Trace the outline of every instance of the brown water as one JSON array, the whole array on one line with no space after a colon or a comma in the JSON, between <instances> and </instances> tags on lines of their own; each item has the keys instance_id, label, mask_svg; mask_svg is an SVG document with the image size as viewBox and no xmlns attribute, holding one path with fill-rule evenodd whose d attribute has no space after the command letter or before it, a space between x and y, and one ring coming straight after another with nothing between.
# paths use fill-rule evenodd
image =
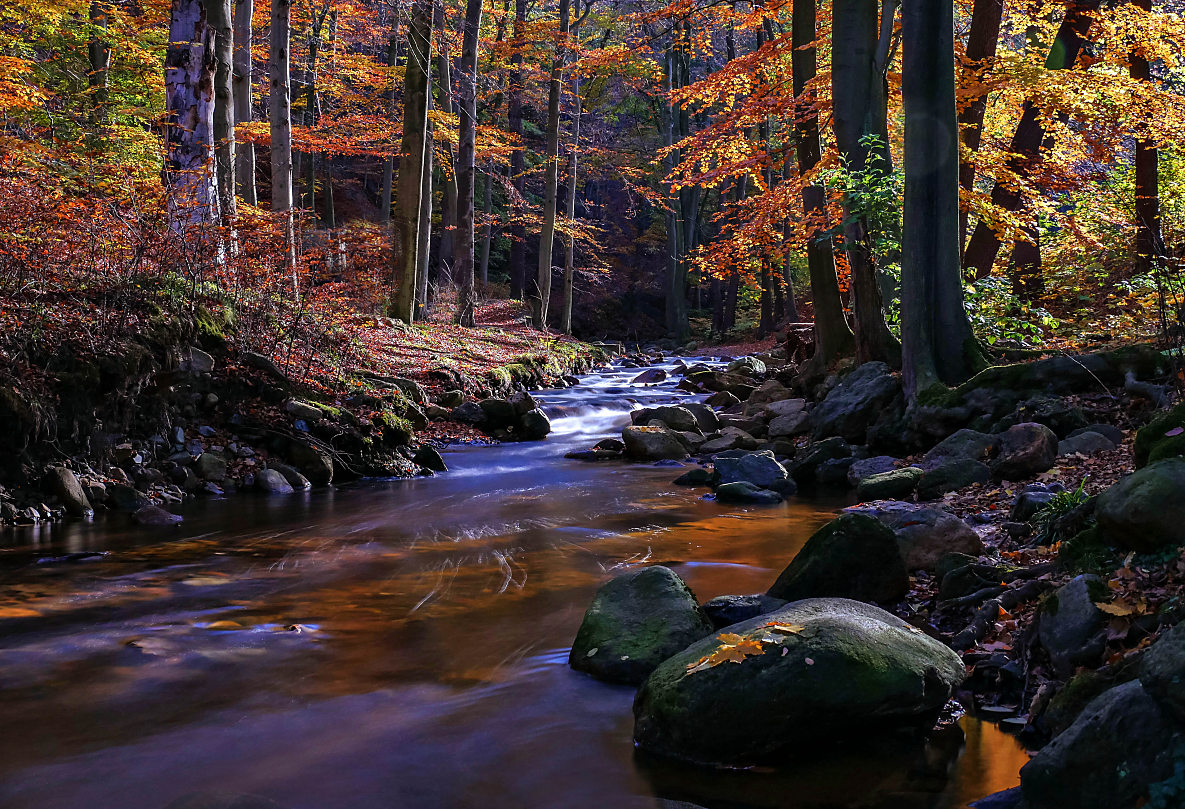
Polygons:
<instances>
[{"instance_id":1,"label":"brown water","mask_svg":"<svg viewBox=\"0 0 1185 809\"><path fill-rule=\"evenodd\" d=\"M680 470L662 467L574 462L561 457L621 428L630 399L656 402L677 396L669 386L645 390L626 387L630 371L594 376L576 390L541 394L555 415L555 431L547 442L449 451L450 472L433 479L382 481L289 497L241 497L189 504L183 527L167 532L130 527L122 517L9 534L0 550L0 807L7 809L157 809L196 789L256 793L295 809L433 809L437 807L785 807L795 809L959 809L980 796L1015 785L1025 754L1013 739L971 718L919 745L820 752L769 772L716 773L691 770L635 755L631 742L633 689L601 684L566 667L567 650L594 589L617 569L658 561L674 567L701 597L762 591L841 502L806 496L772 509L726 507L669 483ZM76 562L61 557L93 551L106 554Z\"/></svg>"}]
</instances>

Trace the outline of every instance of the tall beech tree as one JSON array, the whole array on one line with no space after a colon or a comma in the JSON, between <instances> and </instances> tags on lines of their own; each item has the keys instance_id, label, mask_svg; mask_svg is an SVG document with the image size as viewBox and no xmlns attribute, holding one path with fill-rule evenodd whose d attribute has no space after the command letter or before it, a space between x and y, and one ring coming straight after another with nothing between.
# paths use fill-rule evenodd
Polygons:
<instances>
[{"instance_id":1,"label":"tall beech tree","mask_svg":"<svg viewBox=\"0 0 1185 809\"><path fill-rule=\"evenodd\" d=\"M850 176L870 176L887 174L892 164L888 148L885 75L888 58L888 40L881 34L876 4L867 0L832 0L832 82L834 127L837 147ZM870 230L867 212L855 209L850 202L845 204L844 245L850 269L855 319L856 356L858 361L882 360L896 366L900 358L900 348L886 324L875 262L869 244ZM890 1L885 3L886 15L891 16L895 7Z\"/></svg>"},{"instance_id":2,"label":"tall beech tree","mask_svg":"<svg viewBox=\"0 0 1185 809\"><path fill-rule=\"evenodd\" d=\"M437 146L442 157L440 169L440 184L442 188L440 215L440 237L434 269L436 279L452 282L456 261L456 236L458 201L457 172L457 145L454 140L441 138ZM437 107L448 116L455 114L450 53L448 46L448 33L445 28L444 3L439 1L434 9L438 41L436 88L437 86Z\"/></svg>"},{"instance_id":3,"label":"tall beech tree","mask_svg":"<svg viewBox=\"0 0 1185 809\"><path fill-rule=\"evenodd\" d=\"M409 324L414 321L419 247L423 176L426 167L428 94L432 48L433 19L432 0L416 0L412 5L407 34L408 51L405 69L403 102L404 108L402 141L397 186L397 207L392 258L396 289L390 311L391 316Z\"/></svg>"},{"instance_id":4,"label":"tall beech tree","mask_svg":"<svg viewBox=\"0 0 1185 809\"><path fill-rule=\"evenodd\" d=\"M477 118L476 92L478 48L482 11L482 0L467 0L462 47L460 79L459 141L457 175L457 273L458 291L456 321L461 326L474 326L474 309L476 301L474 289L475 235L474 216L476 171L475 166L475 141ZM546 295L543 302L542 317L546 318ZM541 329L546 320L538 320Z\"/></svg>"},{"instance_id":5,"label":"tall beech tree","mask_svg":"<svg viewBox=\"0 0 1185 809\"><path fill-rule=\"evenodd\" d=\"M235 124L250 123L253 118L253 97L252 54L254 0L236 0L234 6L233 27L232 88ZM253 143L245 142L235 146L236 165L235 174L239 193L245 203L252 205L258 205L256 182L256 153Z\"/></svg>"},{"instance_id":6,"label":"tall beech tree","mask_svg":"<svg viewBox=\"0 0 1185 809\"><path fill-rule=\"evenodd\" d=\"M902 87L905 120L901 324L904 389L912 399L935 383L957 384L972 375L977 349L964 307L959 245L959 136L955 95L953 6L952 0L904 0L902 11L903 54Z\"/></svg>"},{"instance_id":7,"label":"tall beech tree","mask_svg":"<svg viewBox=\"0 0 1185 809\"><path fill-rule=\"evenodd\" d=\"M1135 260L1133 269L1137 273L1146 273L1154 269L1168 253L1163 237L1160 207L1159 176L1159 150L1156 140L1145 136L1136 138L1134 159L1135 179ZM1129 71L1132 78L1142 82L1151 82L1152 78L1149 60L1137 44L1131 54ZM1152 0L1133 0L1133 5L1150 15L1152 9Z\"/></svg>"},{"instance_id":8,"label":"tall beech tree","mask_svg":"<svg viewBox=\"0 0 1185 809\"><path fill-rule=\"evenodd\" d=\"M1004 8L1003 0L974 0L972 15L964 56L959 84L969 96L958 115L962 142L969 154L960 160L959 180L961 188L968 193L974 189L976 171L972 155L979 149L989 96L989 87L985 81L987 72L994 66ZM966 239L969 214L965 210L960 213L960 252Z\"/></svg>"},{"instance_id":9,"label":"tall beech tree","mask_svg":"<svg viewBox=\"0 0 1185 809\"><path fill-rule=\"evenodd\" d=\"M169 44L165 59L166 118L165 139L167 152L164 172L169 193L169 218L172 229L182 236L198 226L216 224L219 218L219 203L214 158L215 139L214 130L215 113L214 76L216 70L215 31L208 18L206 6L201 0L173 0L170 17Z\"/></svg>"},{"instance_id":10,"label":"tall beech tree","mask_svg":"<svg viewBox=\"0 0 1185 809\"><path fill-rule=\"evenodd\" d=\"M290 0L271 0L269 67L269 106L271 189L271 207L274 212L284 214L288 264L293 278L294 289L298 287L296 266L295 224L293 214L293 183L290 60Z\"/></svg>"},{"instance_id":11,"label":"tall beech tree","mask_svg":"<svg viewBox=\"0 0 1185 809\"><path fill-rule=\"evenodd\" d=\"M807 259L814 311L815 353L813 359L818 366L829 367L840 357L854 353L855 340L844 313L836 271L832 239L826 233L826 192L820 183L812 182L803 185L802 198L805 217L811 230L807 243ZM820 133L816 101L813 90L808 89L816 77L817 6L815 0L794 0L792 24L792 56L793 90L796 99L795 114L796 153L799 173L807 177L814 171L821 157Z\"/></svg>"},{"instance_id":12,"label":"tall beech tree","mask_svg":"<svg viewBox=\"0 0 1185 809\"><path fill-rule=\"evenodd\" d=\"M510 243L508 266L511 296L522 299L526 291L526 232L517 209L521 206L525 191L525 156L523 116L523 103L525 74L523 70L526 26L527 0L515 0L515 13L512 31L513 48L508 93L508 127L510 135L515 139L510 158L510 179L514 194L511 201L512 215L509 231Z\"/></svg>"},{"instance_id":13,"label":"tall beech tree","mask_svg":"<svg viewBox=\"0 0 1185 809\"><path fill-rule=\"evenodd\" d=\"M236 214L236 147L233 84L233 55L234 45L232 23L232 0L206 0L208 22L215 32L214 52L215 58L214 93L214 122L213 127L219 196L220 213L224 222L230 222Z\"/></svg>"}]
</instances>

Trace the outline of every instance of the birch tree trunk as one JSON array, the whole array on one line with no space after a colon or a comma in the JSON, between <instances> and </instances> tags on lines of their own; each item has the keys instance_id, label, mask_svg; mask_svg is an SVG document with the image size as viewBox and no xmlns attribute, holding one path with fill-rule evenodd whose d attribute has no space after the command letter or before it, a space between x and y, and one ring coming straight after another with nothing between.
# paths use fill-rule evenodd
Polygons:
<instances>
[{"instance_id":1,"label":"birch tree trunk","mask_svg":"<svg viewBox=\"0 0 1185 809\"><path fill-rule=\"evenodd\" d=\"M476 88L478 45L482 11L482 0L467 0L461 58L459 146L457 170L457 217L456 256L458 291L456 321L459 325L471 327L474 323L475 294L474 289L475 232L474 225L475 179Z\"/></svg>"},{"instance_id":2,"label":"birch tree trunk","mask_svg":"<svg viewBox=\"0 0 1185 809\"><path fill-rule=\"evenodd\" d=\"M221 218L224 223L231 223L236 213L236 152L233 83L233 59L234 41L232 27L232 0L206 0L208 21L215 33L214 120L215 153Z\"/></svg>"},{"instance_id":3,"label":"birch tree trunk","mask_svg":"<svg viewBox=\"0 0 1185 809\"><path fill-rule=\"evenodd\" d=\"M180 235L193 235L193 230L217 224L219 219L217 180L214 168L214 77L216 66L214 46L216 34L208 19L202 0L172 0L169 43L165 58L166 120L166 146L165 177L169 194L168 213L171 228Z\"/></svg>"},{"instance_id":4,"label":"birch tree trunk","mask_svg":"<svg viewBox=\"0 0 1185 809\"><path fill-rule=\"evenodd\" d=\"M419 228L423 175L426 166L428 93L432 49L433 15L431 0L415 0L412 7L408 32L408 54L405 67L403 133L397 187L395 241L392 258L396 290L390 314L408 324L413 323L417 283Z\"/></svg>"},{"instance_id":5,"label":"birch tree trunk","mask_svg":"<svg viewBox=\"0 0 1185 809\"><path fill-rule=\"evenodd\" d=\"M269 71L269 103L271 186L271 207L273 211L285 214L285 229L287 245L287 259L295 292L300 291L296 270L295 233L293 215L291 101L290 72L290 0L271 0Z\"/></svg>"},{"instance_id":6,"label":"birch tree trunk","mask_svg":"<svg viewBox=\"0 0 1185 809\"><path fill-rule=\"evenodd\" d=\"M234 43L232 88L234 99L234 119L236 124L251 122L253 117L252 49L254 0L237 0L234 7L233 36ZM258 204L255 176L256 166L255 146L251 143L236 144L236 179L240 195L245 203L253 206Z\"/></svg>"},{"instance_id":7,"label":"birch tree trunk","mask_svg":"<svg viewBox=\"0 0 1185 809\"><path fill-rule=\"evenodd\" d=\"M557 203L559 132L559 109L562 86L562 74L568 41L570 0L559 0L559 30L550 74L548 104L546 163L543 191L544 195L544 208L538 255L538 269L531 297L532 314L535 327L542 330L547 328L551 287L553 249Z\"/></svg>"}]
</instances>

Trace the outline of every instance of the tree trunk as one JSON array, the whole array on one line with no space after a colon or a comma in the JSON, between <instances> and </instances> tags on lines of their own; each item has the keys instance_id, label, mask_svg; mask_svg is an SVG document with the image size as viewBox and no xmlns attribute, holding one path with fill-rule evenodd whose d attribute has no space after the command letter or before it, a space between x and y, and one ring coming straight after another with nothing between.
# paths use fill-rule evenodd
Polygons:
<instances>
[{"instance_id":1,"label":"tree trunk","mask_svg":"<svg viewBox=\"0 0 1185 809\"><path fill-rule=\"evenodd\" d=\"M441 230L434 275L437 280L452 283L456 260L456 236L458 203L457 148L455 143L449 141L442 150L447 165L442 166L442 208L440 212ZM453 90L451 74L451 57L447 48L443 1L435 6L435 16L438 40L437 69L436 81L438 102L442 111L449 115L454 114Z\"/></svg>"},{"instance_id":2,"label":"tree trunk","mask_svg":"<svg viewBox=\"0 0 1185 809\"><path fill-rule=\"evenodd\" d=\"M176 233L185 235L195 228L217 224L219 219L218 193L214 162L214 76L216 68L215 42L216 32L209 22L202 0L173 0L171 12L169 44L165 59L166 119L166 149L165 174L169 197L169 224Z\"/></svg>"},{"instance_id":3,"label":"tree trunk","mask_svg":"<svg viewBox=\"0 0 1185 809\"><path fill-rule=\"evenodd\" d=\"M253 115L252 47L254 0L237 0L234 7L233 32L234 43L232 89L234 100L234 118L236 123L250 123ZM258 205L255 175L256 167L255 146L251 143L236 144L237 164L235 174L240 195L245 203L253 206Z\"/></svg>"},{"instance_id":4,"label":"tree trunk","mask_svg":"<svg viewBox=\"0 0 1185 809\"><path fill-rule=\"evenodd\" d=\"M398 160L398 155L393 155L385 159L383 172L380 211L380 222L384 227L390 224L391 218L394 177L394 170ZM389 36L386 57L386 63L389 68L397 66L399 35L399 17L396 12L392 17L392 30ZM393 83L388 94L389 107L388 113L393 119L395 110L395 91Z\"/></svg>"},{"instance_id":5,"label":"tree trunk","mask_svg":"<svg viewBox=\"0 0 1185 809\"><path fill-rule=\"evenodd\" d=\"M975 87L966 106L958 114L962 143L972 155L977 151L981 142L982 130L988 99L987 89L982 83L986 72L993 67L997 51L1003 8L1003 0L974 0L972 16L964 58L961 68L960 87ZM975 179L975 166L970 158L960 160L960 186L967 192L973 191ZM960 251L965 243L969 214L963 209L960 213Z\"/></svg>"},{"instance_id":6,"label":"tree trunk","mask_svg":"<svg viewBox=\"0 0 1185 809\"><path fill-rule=\"evenodd\" d=\"M577 171L582 109L582 100L580 94L580 78L577 72L573 78L573 126L572 145L569 157L568 176L567 215L570 232L566 242L566 246L563 293L562 332L571 335L574 297L574 250L575 204L577 185Z\"/></svg>"},{"instance_id":7,"label":"tree trunk","mask_svg":"<svg viewBox=\"0 0 1185 809\"><path fill-rule=\"evenodd\" d=\"M234 43L232 27L232 0L205 0L209 25L215 31L214 122L215 154L220 212L224 224L230 224L236 212L236 159L235 120L233 86L233 57Z\"/></svg>"},{"instance_id":8,"label":"tree trunk","mask_svg":"<svg viewBox=\"0 0 1185 809\"><path fill-rule=\"evenodd\" d=\"M1009 275L1011 279L1013 293L1020 301L1033 302L1045 292L1040 245L1039 227L1035 224L1025 228L1026 239L1017 241L1013 249L1010 262Z\"/></svg>"},{"instance_id":9,"label":"tree trunk","mask_svg":"<svg viewBox=\"0 0 1185 809\"><path fill-rule=\"evenodd\" d=\"M804 212L807 218L815 220L808 240L807 253L809 276L814 313L815 353L813 359L822 368L830 367L841 357L854 353L854 337L845 317L835 267L832 238L822 233L827 216L824 188L816 182L804 186L802 194ZM795 120L797 161L800 174L806 175L813 171L820 159L821 151L818 119L813 92L808 92L807 86L816 76L816 37L817 17L815 0L793 0L792 51L793 88L797 99Z\"/></svg>"},{"instance_id":10,"label":"tree trunk","mask_svg":"<svg viewBox=\"0 0 1185 809\"><path fill-rule=\"evenodd\" d=\"M397 188L397 207L394 249L392 253L393 268L397 274L397 290L390 314L408 324L414 322L414 307L417 284L419 229L423 175L427 162L427 104L432 46L433 13L431 0L415 0L412 6L408 31L408 53L405 70L403 131Z\"/></svg>"},{"instance_id":11,"label":"tree trunk","mask_svg":"<svg viewBox=\"0 0 1185 809\"><path fill-rule=\"evenodd\" d=\"M559 29L550 73L548 103L546 158L544 182L544 209L539 244L537 275L531 295L532 315L535 327L544 331L547 327L551 287L553 249L557 203L559 132L559 109L562 85L562 74L568 42L570 0L559 0Z\"/></svg>"},{"instance_id":12,"label":"tree trunk","mask_svg":"<svg viewBox=\"0 0 1185 809\"><path fill-rule=\"evenodd\" d=\"M785 286L784 295L785 301L784 306L779 315L789 322L798 323L800 318L795 295L795 289L792 275L791 260L793 249L791 244L795 223L789 213L783 222L783 254L782 273ZM783 165L783 182L789 181L793 173L793 168L791 152L787 150ZM788 132L784 137L790 137Z\"/></svg>"},{"instance_id":13,"label":"tree trunk","mask_svg":"<svg viewBox=\"0 0 1185 809\"><path fill-rule=\"evenodd\" d=\"M308 130L316 126L319 116L319 96L317 86L318 61L322 39L321 39L327 16L336 17L336 11L331 11L329 3L326 3L319 15L314 17L308 41L309 55L302 89L305 103L302 113L302 124ZM298 162L303 168L304 181L300 208L310 210L316 217L315 188L315 153L309 152L300 154Z\"/></svg>"},{"instance_id":14,"label":"tree trunk","mask_svg":"<svg viewBox=\"0 0 1185 809\"><path fill-rule=\"evenodd\" d=\"M88 43L88 55L90 70L88 77L88 83L91 93L90 125L94 131L93 135L98 137L108 124L109 80L112 54L111 45L107 37L109 14L107 6L102 0L92 0L89 9L89 20L94 29Z\"/></svg>"},{"instance_id":15,"label":"tree trunk","mask_svg":"<svg viewBox=\"0 0 1185 809\"><path fill-rule=\"evenodd\" d=\"M426 125L424 157L424 164L421 174L421 185L419 193L419 210L417 226L417 245L416 294L415 320L425 320L430 312L431 296L429 281L429 267L433 206L432 184L434 173L434 164L435 152L433 140L434 127L430 119ZM430 93L427 98L428 110L434 108Z\"/></svg>"},{"instance_id":16,"label":"tree trunk","mask_svg":"<svg viewBox=\"0 0 1185 809\"><path fill-rule=\"evenodd\" d=\"M493 201L494 168L491 163L487 168L483 189L483 210L485 222L480 257L480 280L483 291L488 285L488 272L494 226L492 221Z\"/></svg>"},{"instance_id":17,"label":"tree trunk","mask_svg":"<svg viewBox=\"0 0 1185 809\"><path fill-rule=\"evenodd\" d=\"M881 132L882 120L883 78L877 69L878 21L876 5L862 0L833 0L833 32L832 83L834 103L834 125L837 147L850 172L865 172L871 167L887 172L886 142ZM884 360L894 364L895 352L894 341L885 324L879 287L876 280L876 269L868 243L868 224L865 217L848 209L844 233L844 245L848 256L855 316L856 355L858 362ZM872 152L863 137L874 134L879 139L876 152ZM874 156L881 159L874 164Z\"/></svg>"},{"instance_id":18,"label":"tree trunk","mask_svg":"<svg viewBox=\"0 0 1185 809\"><path fill-rule=\"evenodd\" d=\"M1160 208L1158 172L1159 156L1156 140L1139 137L1136 142L1135 159L1135 273L1145 274L1155 269L1167 253L1163 237ZM1145 82L1152 82L1149 62L1140 50L1133 50L1130 62L1130 76L1134 79ZM1134 5L1146 12L1152 12L1152 0L1133 0Z\"/></svg>"},{"instance_id":19,"label":"tree trunk","mask_svg":"<svg viewBox=\"0 0 1185 809\"><path fill-rule=\"evenodd\" d=\"M1072 69L1084 44L1084 38L1092 22L1092 14L1101 4L1101 0L1084 0L1069 4L1045 64L1046 70ZM1030 101L1026 101L1011 143L1006 167L1012 172L1022 174L1031 171L1035 162L1039 162L1042 144L1045 139L1045 131L1040 119L1040 110ZM963 257L963 267L974 272L977 279L990 274L1001 245L1000 239L988 222L981 220L976 226L967 244ZM1019 190L996 182L991 193L991 201L996 206L1010 212L1016 211L1022 202Z\"/></svg>"},{"instance_id":20,"label":"tree trunk","mask_svg":"<svg viewBox=\"0 0 1185 809\"><path fill-rule=\"evenodd\" d=\"M512 35L515 44L511 61L510 84L508 99L508 124L510 132L517 138L517 145L510 155L510 173L515 198L511 202L509 265L511 296L520 300L524 297L526 285L526 258L525 227L519 222L514 209L521 207L525 186L525 145L523 141L523 92L524 75L523 71L527 0L515 0L515 14Z\"/></svg>"},{"instance_id":21,"label":"tree trunk","mask_svg":"<svg viewBox=\"0 0 1185 809\"><path fill-rule=\"evenodd\" d=\"M905 0L903 8L903 57L902 82L905 118L905 193L902 256L902 326L903 384L910 399L937 382L954 385L970 377L974 370L975 344L963 303L958 231L959 135L955 98L953 4L948 0Z\"/></svg>"},{"instance_id":22,"label":"tree trunk","mask_svg":"<svg viewBox=\"0 0 1185 809\"><path fill-rule=\"evenodd\" d=\"M287 246L287 258L295 292L300 291L296 272L295 233L293 217L291 102L290 73L290 0L271 0L269 68L269 107L271 182L271 209L285 214L285 231Z\"/></svg>"},{"instance_id":23,"label":"tree trunk","mask_svg":"<svg viewBox=\"0 0 1185 809\"><path fill-rule=\"evenodd\" d=\"M475 183L475 139L477 114L476 101L476 89L478 45L482 11L482 0L467 0L462 48L460 88L461 109L460 114L457 184L457 255L458 291L456 321L459 325L472 327L474 323L475 294L474 287L475 232L474 225Z\"/></svg>"}]
</instances>

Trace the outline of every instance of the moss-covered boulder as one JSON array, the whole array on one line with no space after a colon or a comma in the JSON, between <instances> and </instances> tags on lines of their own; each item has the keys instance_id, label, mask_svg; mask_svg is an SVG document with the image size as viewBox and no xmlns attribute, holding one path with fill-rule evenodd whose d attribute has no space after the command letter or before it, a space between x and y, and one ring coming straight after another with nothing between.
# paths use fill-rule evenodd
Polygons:
<instances>
[{"instance_id":1,"label":"moss-covered boulder","mask_svg":"<svg viewBox=\"0 0 1185 809\"><path fill-rule=\"evenodd\" d=\"M1019 480L1049 470L1056 462L1058 447L1058 436L1046 425L1031 422L1018 424L1009 428L998 436L994 456L989 464L993 476L998 479Z\"/></svg>"},{"instance_id":2,"label":"moss-covered boulder","mask_svg":"<svg viewBox=\"0 0 1185 809\"><path fill-rule=\"evenodd\" d=\"M651 566L628 572L613 579L599 589L585 615L569 655L569 666L610 682L639 684L664 660L712 631L712 624L685 583L671 569L661 566Z\"/></svg>"},{"instance_id":3,"label":"moss-covered boulder","mask_svg":"<svg viewBox=\"0 0 1185 809\"><path fill-rule=\"evenodd\" d=\"M661 427L639 426L630 426L623 429L622 438L627 456L635 460L681 460L688 457L688 451L673 431Z\"/></svg>"},{"instance_id":4,"label":"moss-covered boulder","mask_svg":"<svg viewBox=\"0 0 1185 809\"><path fill-rule=\"evenodd\" d=\"M1091 701L1071 726L1040 751L1021 770L1021 785L1028 809L1130 809L1146 796L1150 785L1165 779L1173 772L1174 754L1179 755L1180 735L1158 703L1149 695L1137 680L1113 688Z\"/></svg>"},{"instance_id":5,"label":"moss-covered boulder","mask_svg":"<svg viewBox=\"0 0 1185 809\"><path fill-rule=\"evenodd\" d=\"M808 541L768 591L768 595L789 601L820 597L837 597L884 603L896 601L908 591L908 573L893 532L876 519L863 514L849 513L841 516L820 528Z\"/></svg>"},{"instance_id":6,"label":"moss-covered boulder","mask_svg":"<svg viewBox=\"0 0 1185 809\"><path fill-rule=\"evenodd\" d=\"M1167 547L1185 544L1185 459L1176 458L1159 461L1136 471L1099 495L1094 506L1099 530L1104 539L1126 548L1142 552L1151 552Z\"/></svg>"},{"instance_id":7,"label":"moss-covered boulder","mask_svg":"<svg viewBox=\"0 0 1185 809\"><path fill-rule=\"evenodd\" d=\"M863 737L880 729L930 725L966 674L960 658L943 644L877 607L845 599L822 598L798 601L700 640L661 664L646 681L634 702L635 740L641 749L661 755L711 765L740 766L763 762L780 753L830 740Z\"/></svg>"},{"instance_id":8,"label":"moss-covered boulder","mask_svg":"<svg viewBox=\"0 0 1185 809\"><path fill-rule=\"evenodd\" d=\"M899 379L892 375L887 365L881 362L868 362L861 365L842 380L816 407L812 414L813 431L816 438L839 436L851 442L864 443L869 427L879 419L888 408L902 406L902 393Z\"/></svg>"},{"instance_id":9,"label":"moss-covered boulder","mask_svg":"<svg viewBox=\"0 0 1185 809\"><path fill-rule=\"evenodd\" d=\"M857 487L857 497L862 501L880 500L884 499L893 500L903 499L912 495L923 475L923 470L918 467L911 466L872 475L860 481Z\"/></svg>"},{"instance_id":10,"label":"moss-covered boulder","mask_svg":"<svg viewBox=\"0 0 1185 809\"><path fill-rule=\"evenodd\" d=\"M1137 431L1133 449L1135 463L1138 468L1158 460L1185 455L1185 402L1155 418L1142 428Z\"/></svg>"},{"instance_id":11,"label":"moss-covered boulder","mask_svg":"<svg viewBox=\"0 0 1185 809\"><path fill-rule=\"evenodd\" d=\"M988 483L991 479L991 472L986 464L964 459L951 459L926 469L918 484L917 496L920 501L936 499L949 492L961 490L975 484Z\"/></svg>"}]
</instances>

